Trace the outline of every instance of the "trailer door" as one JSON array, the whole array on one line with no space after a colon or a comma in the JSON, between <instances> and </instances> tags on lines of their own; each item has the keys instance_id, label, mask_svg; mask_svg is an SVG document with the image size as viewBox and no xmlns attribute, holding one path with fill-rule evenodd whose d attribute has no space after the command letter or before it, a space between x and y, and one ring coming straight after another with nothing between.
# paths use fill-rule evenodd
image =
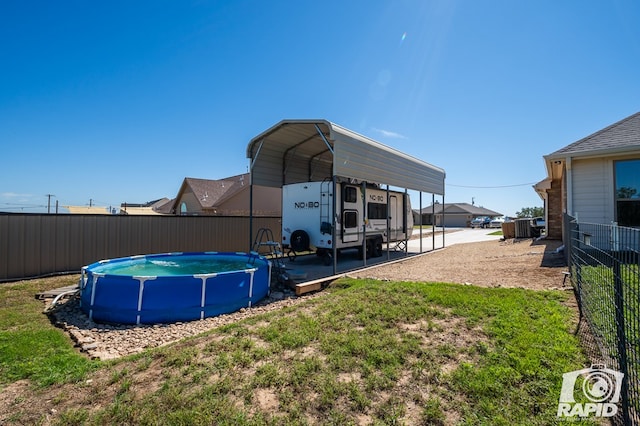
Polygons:
<instances>
[{"instance_id":1,"label":"trailer door","mask_svg":"<svg viewBox=\"0 0 640 426\"><path fill-rule=\"evenodd\" d=\"M402 219L400 211L398 209L398 201L396 195L391 195L389 199L389 204L390 202L388 213L389 211L390 241L394 241L398 240L399 236L399 232L401 229L401 221Z\"/></svg>"},{"instance_id":2,"label":"trailer door","mask_svg":"<svg viewBox=\"0 0 640 426\"><path fill-rule=\"evenodd\" d=\"M359 240L360 228L359 212L358 208L359 196L358 198L359 190L357 187L350 185L344 185L342 193L342 204L341 202L342 217L341 238L343 243L356 242Z\"/></svg>"}]
</instances>

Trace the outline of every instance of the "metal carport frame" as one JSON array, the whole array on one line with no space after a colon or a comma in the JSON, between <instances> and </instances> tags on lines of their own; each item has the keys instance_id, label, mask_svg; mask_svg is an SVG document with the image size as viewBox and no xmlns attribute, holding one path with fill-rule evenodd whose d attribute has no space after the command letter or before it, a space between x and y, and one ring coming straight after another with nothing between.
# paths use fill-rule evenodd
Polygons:
<instances>
[{"instance_id":1,"label":"metal carport frame","mask_svg":"<svg viewBox=\"0 0 640 426\"><path fill-rule=\"evenodd\" d=\"M287 184L312 181L332 180L335 187L337 177L347 178L401 188L441 195L444 203L445 175L444 170L345 128L323 119L304 119L300 120L283 120L252 139L247 146L246 155L250 160L250 174L251 194L254 186L281 187ZM334 274L337 266L335 262L336 254L334 234ZM336 226L334 214L333 227L335 233ZM253 239L253 228L249 232ZM253 218L253 205L250 209Z\"/></svg>"}]
</instances>

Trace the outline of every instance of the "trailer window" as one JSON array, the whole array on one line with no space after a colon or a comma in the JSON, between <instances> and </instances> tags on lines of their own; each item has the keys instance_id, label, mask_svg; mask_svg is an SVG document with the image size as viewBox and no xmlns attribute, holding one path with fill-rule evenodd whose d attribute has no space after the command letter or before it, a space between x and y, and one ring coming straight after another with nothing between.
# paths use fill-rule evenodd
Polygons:
<instances>
[{"instance_id":1,"label":"trailer window","mask_svg":"<svg viewBox=\"0 0 640 426\"><path fill-rule=\"evenodd\" d=\"M368 217L371 221L371 219L387 219L387 205L379 203L369 203L367 208L368 212Z\"/></svg>"},{"instance_id":2,"label":"trailer window","mask_svg":"<svg viewBox=\"0 0 640 426\"><path fill-rule=\"evenodd\" d=\"M350 186L345 186L344 189L344 202L353 203L357 202L357 191L356 187Z\"/></svg>"},{"instance_id":3,"label":"trailer window","mask_svg":"<svg viewBox=\"0 0 640 426\"><path fill-rule=\"evenodd\" d=\"M358 214L357 216L357 211L345 211L344 214L344 228L356 228L358 225L357 220Z\"/></svg>"}]
</instances>

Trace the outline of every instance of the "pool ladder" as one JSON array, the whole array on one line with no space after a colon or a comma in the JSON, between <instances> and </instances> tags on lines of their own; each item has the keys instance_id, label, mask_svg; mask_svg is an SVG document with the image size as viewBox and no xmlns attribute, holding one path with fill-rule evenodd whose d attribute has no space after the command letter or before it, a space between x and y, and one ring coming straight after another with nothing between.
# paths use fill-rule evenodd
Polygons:
<instances>
[{"instance_id":1,"label":"pool ladder","mask_svg":"<svg viewBox=\"0 0 640 426\"><path fill-rule=\"evenodd\" d=\"M272 229L268 228L260 228L257 233L252 248L253 252L269 258L272 263L272 279L274 279L281 283L288 281L288 277L284 263L284 258L282 248L280 242L274 240Z\"/></svg>"}]
</instances>

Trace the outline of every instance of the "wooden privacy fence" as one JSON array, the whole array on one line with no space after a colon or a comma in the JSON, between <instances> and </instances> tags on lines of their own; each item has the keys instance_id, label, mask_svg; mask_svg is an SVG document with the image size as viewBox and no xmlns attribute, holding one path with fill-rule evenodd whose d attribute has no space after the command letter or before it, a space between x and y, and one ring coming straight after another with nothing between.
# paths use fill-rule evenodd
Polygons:
<instances>
[{"instance_id":1,"label":"wooden privacy fence","mask_svg":"<svg viewBox=\"0 0 640 426\"><path fill-rule=\"evenodd\" d=\"M81 267L103 259L153 253L212 251L250 251L250 217L223 216L160 216L37 214L2 214L0 218L0 281L6 281L66 272L80 272ZM277 240L281 239L281 222L279 217L253 217L253 235L262 227L270 228Z\"/></svg>"}]
</instances>

